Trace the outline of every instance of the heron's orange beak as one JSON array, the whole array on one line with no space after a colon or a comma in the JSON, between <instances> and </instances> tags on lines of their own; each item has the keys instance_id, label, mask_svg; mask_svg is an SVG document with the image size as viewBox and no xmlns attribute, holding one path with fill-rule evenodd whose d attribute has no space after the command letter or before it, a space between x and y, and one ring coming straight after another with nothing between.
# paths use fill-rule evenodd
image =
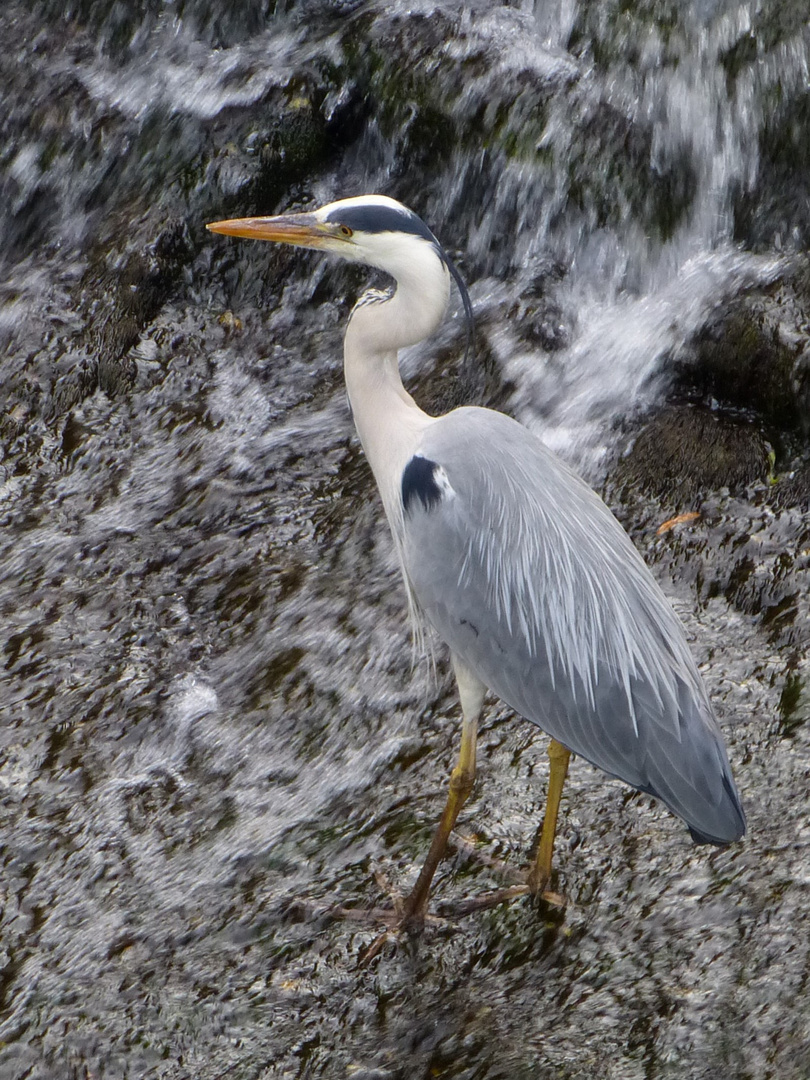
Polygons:
<instances>
[{"instance_id":1,"label":"heron's orange beak","mask_svg":"<svg viewBox=\"0 0 810 1080\"><path fill-rule=\"evenodd\" d=\"M333 236L332 230L317 220L313 214L303 213L283 215L274 217L261 217L226 220L207 224L206 228L210 231L230 236L279 242L301 247L314 248L323 247Z\"/></svg>"}]
</instances>

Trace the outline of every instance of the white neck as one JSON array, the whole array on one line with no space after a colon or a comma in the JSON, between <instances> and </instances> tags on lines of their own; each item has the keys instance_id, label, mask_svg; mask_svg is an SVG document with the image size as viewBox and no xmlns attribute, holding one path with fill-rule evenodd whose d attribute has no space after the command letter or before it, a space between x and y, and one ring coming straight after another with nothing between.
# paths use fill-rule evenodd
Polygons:
<instances>
[{"instance_id":1,"label":"white neck","mask_svg":"<svg viewBox=\"0 0 810 1080\"><path fill-rule=\"evenodd\" d=\"M344 367L346 386L357 431L381 493L389 521L397 535L400 512L400 488L402 471L416 449L422 433L432 420L404 389L399 371L397 353L400 348L415 344L434 332L444 316L449 296L449 275L444 264L432 251L427 252L417 267L410 267L397 274L397 290L391 299L361 304L354 310L346 331L344 346Z\"/></svg>"}]
</instances>

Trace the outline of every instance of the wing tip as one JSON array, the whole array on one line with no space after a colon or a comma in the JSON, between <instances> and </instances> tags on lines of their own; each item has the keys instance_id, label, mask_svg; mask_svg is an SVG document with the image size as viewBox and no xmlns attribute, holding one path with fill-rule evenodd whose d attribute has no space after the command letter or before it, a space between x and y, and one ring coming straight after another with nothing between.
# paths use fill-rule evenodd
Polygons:
<instances>
[{"instance_id":1,"label":"wing tip","mask_svg":"<svg viewBox=\"0 0 810 1080\"><path fill-rule=\"evenodd\" d=\"M711 827L699 829L687 822L691 837L696 844L710 844L723 847L740 840L745 834L747 826L746 817L737 791L731 776L725 772L722 777L723 797L717 809L716 818Z\"/></svg>"}]
</instances>

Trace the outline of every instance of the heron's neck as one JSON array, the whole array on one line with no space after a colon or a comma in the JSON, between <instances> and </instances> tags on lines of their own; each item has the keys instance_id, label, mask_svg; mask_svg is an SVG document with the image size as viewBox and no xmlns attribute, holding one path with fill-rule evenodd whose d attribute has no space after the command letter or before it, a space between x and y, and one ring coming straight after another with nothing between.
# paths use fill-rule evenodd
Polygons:
<instances>
[{"instance_id":1,"label":"heron's neck","mask_svg":"<svg viewBox=\"0 0 810 1080\"><path fill-rule=\"evenodd\" d=\"M361 303L353 313L346 331L344 350L344 369L347 390L357 431L381 493L391 523L398 507L402 471L417 448L420 436L433 419L419 407L403 386L398 365L398 349L418 342L433 333L442 320L449 296L449 282L446 270L437 258L438 269L428 281L416 276L399 278L396 293L389 299Z\"/></svg>"}]
</instances>

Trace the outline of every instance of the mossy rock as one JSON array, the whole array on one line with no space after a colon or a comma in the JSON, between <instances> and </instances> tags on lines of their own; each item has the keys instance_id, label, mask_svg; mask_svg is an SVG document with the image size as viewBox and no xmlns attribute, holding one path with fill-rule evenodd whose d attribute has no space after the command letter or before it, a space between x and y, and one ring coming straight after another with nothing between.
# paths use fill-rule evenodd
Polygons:
<instances>
[{"instance_id":1,"label":"mossy rock","mask_svg":"<svg viewBox=\"0 0 810 1080\"><path fill-rule=\"evenodd\" d=\"M63 415L98 388L113 397L128 391L136 381L136 362L127 354L173 293L181 270L190 258L192 251L184 221L169 221L153 243L115 259L112 255L99 253L79 286L86 324L61 362L54 364L53 372L54 380L46 410L48 418Z\"/></svg>"},{"instance_id":2,"label":"mossy rock","mask_svg":"<svg viewBox=\"0 0 810 1080\"><path fill-rule=\"evenodd\" d=\"M810 508L810 463L806 462L779 479L772 489L771 502L777 509L785 509L793 507Z\"/></svg>"},{"instance_id":3,"label":"mossy rock","mask_svg":"<svg viewBox=\"0 0 810 1080\"><path fill-rule=\"evenodd\" d=\"M612 478L623 499L628 499L633 487L648 495L653 495L675 510L697 505L708 492L727 487L732 493L740 492L752 483L766 481L770 470L770 448L760 432L749 422L700 407L672 406L647 423L637 436L630 451L619 463Z\"/></svg>"},{"instance_id":4,"label":"mossy rock","mask_svg":"<svg viewBox=\"0 0 810 1080\"><path fill-rule=\"evenodd\" d=\"M807 331L810 324L810 296L804 282L805 274L798 273L774 286L736 299L718 313L691 341L678 366L680 390L690 398L698 397L705 402L714 401L725 407L743 411L760 419L767 438L774 446L781 462L801 451L810 427L810 342Z\"/></svg>"},{"instance_id":5,"label":"mossy rock","mask_svg":"<svg viewBox=\"0 0 810 1080\"><path fill-rule=\"evenodd\" d=\"M734 203L734 233L736 239L755 249L782 248L805 250L810 242L810 92L803 83L798 87L784 86L780 81L773 88L764 104L765 118L758 132L758 167L756 181L753 186L739 191Z\"/></svg>"},{"instance_id":6,"label":"mossy rock","mask_svg":"<svg viewBox=\"0 0 810 1080\"><path fill-rule=\"evenodd\" d=\"M250 205L245 212L272 212L288 189L306 182L327 159L331 149L330 133L326 118L320 106L324 91L307 88L306 92L291 92L285 107L253 141L254 152L258 154L259 168L248 190Z\"/></svg>"},{"instance_id":7,"label":"mossy rock","mask_svg":"<svg viewBox=\"0 0 810 1080\"><path fill-rule=\"evenodd\" d=\"M736 407L753 410L780 428L794 429L799 422L793 373L797 357L795 348L783 342L778 326L771 322L766 314L739 307L734 309L720 322L706 329L697 341L697 362L694 370L696 387L701 393Z\"/></svg>"}]
</instances>

